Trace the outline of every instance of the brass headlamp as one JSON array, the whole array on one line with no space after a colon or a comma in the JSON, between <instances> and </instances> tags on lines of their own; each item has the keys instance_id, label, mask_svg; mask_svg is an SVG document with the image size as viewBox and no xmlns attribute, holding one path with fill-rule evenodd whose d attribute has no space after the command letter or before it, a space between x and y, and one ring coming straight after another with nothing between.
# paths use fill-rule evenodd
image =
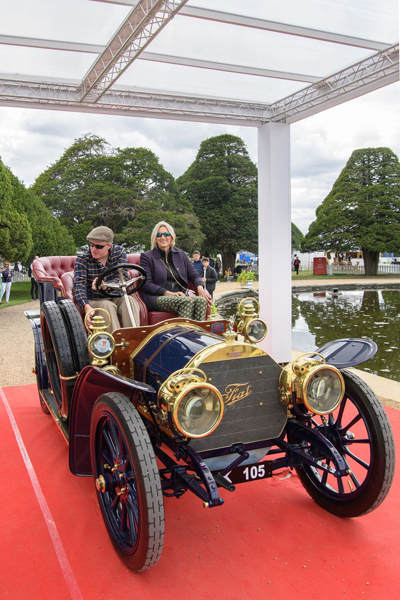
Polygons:
<instances>
[{"instance_id":1,"label":"brass headlamp","mask_svg":"<svg viewBox=\"0 0 400 600\"><path fill-rule=\"evenodd\" d=\"M267 331L267 326L265 322L258 318L260 307L258 302L254 298L248 297L239 302L238 313L240 317L240 321L237 328L239 333L240 333L245 337L246 341L253 343L257 343L261 341L266 337Z\"/></svg>"},{"instance_id":2,"label":"brass headlamp","mask_svg":"<svg viewBox=\"0 0 400 600\"><path fill-rule=\"evenodd\" d=\"M202 438L212 433L219 425L223 416L224 406L222 396L216 387L208 383L204 372L196 368L184 368L173 373L161 386L158 393L158 401L162 410L170 413L175 428L186 437L195 438Z\"/></svg>"},{"instance_id":3,"label":"brass headlamp","mask_svg":"<svg viewBox=\"0 0 400 600\"><path fill-rule=\"evenodd\" d=\"M112 335L106 331L108 325L107 324L102 314L96 314L91 319L91 324L89 325L88 316L92 314L92 312L96 311L96 313L105 312L110 320L109 313L104 309L96 308L86 314L84 323L86 328L91 332L91 334L88 339L88 350L92 358L92 365L102 367L108 363L108 357L114 352L115 346L115 341Z\"/></svg>"},{"instance_id":4,"label":"brass headlamp","mask_svg":"<svg viewBox=\"0 0 400 600\"><path fill-rule=\"evenodd\" d=\"M303 354L299 358L285 366L281 374L279 382L279 387L282 401L286 404L292 403L292 396L295 392L296 402L303 402L309 411L315 414L323 415L332 413L340 404L343 398L345 387L344 380L338 369L333 366L326 364L325 358L317 353ZM314 356L320 356L321 360L315 359Z\"/></svg>"}]
</instances>

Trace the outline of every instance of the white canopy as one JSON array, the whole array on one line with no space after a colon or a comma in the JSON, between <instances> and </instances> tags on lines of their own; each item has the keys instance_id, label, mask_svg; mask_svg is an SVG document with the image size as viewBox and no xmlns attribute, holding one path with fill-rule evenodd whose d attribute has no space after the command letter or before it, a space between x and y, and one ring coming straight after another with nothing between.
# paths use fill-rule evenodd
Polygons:
<instances>
[{"instance_id":1,"label":"white canopy","mask_svg":"<svg viewBox=\"0 0 400 600\"><path fill-rule=\"evenodd\" d=\"M309 115L397 80L399 59L397 0L170 0L12 0L1 0L0 41L0 105L41 107L49 109L98 112L259 126L269 122L294 122Z\"/></svg>"},{"instance_id":2,"label":"white canopy","mask_svg":"<svg viewBox=\"0 0 400 600\"><path fill-rule=\"evenodd\" d=\"M398 0L175 0L0 0L0 105L242 125L258 127L259 237L260 289L261 315L267 322L270 331L264 346L278 362L290 361L291 339L290 219L290 124L323 110L399 80Z\"/></svg>"}]
</instances>

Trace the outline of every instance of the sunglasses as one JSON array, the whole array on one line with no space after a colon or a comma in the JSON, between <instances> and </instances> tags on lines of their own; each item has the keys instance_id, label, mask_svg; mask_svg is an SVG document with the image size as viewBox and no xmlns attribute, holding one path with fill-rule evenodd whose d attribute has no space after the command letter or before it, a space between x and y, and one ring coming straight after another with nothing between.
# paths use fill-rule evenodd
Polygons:
<instances>
[{"instance_id":1,"label":"sunglasses","mask_svg":"<svg viewBox=\"0 0 400 600\"><path fill-rule=\"evenodd\" d=\"M157 238L161 238L163 235L166 239L167 238L171 236L171 233L169 232L158 232L156 235Z\"/></svg>"},{"instance_id":2,"label":"sunglasses","mask_svg":"<svg viewBox=\"0 0 400 600\"><path fill-rule=\"evenodd\" d=\"M92 247L98 250L100 250L104 248L104 247L108 245L108 244L101 245L99 244L95 244L91 242L89 242L89 246L90 248Z\"/></svg>"}]
</instances>

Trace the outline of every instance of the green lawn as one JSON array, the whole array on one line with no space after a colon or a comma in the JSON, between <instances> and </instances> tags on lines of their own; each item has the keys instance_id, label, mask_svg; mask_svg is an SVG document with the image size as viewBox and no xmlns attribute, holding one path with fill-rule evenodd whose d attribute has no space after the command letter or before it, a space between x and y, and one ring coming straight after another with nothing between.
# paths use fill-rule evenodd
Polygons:
<instances>
[{"instance_id":1,"label":"green lawn","mask_svg":"<svg viewBox=\"0 0 400 600\"><path fill-rule=\"evenodd\" d=\"M9 307L31 301L30 290L31 286L31 282L19 282L15 283L12 283L11 287L9 303L6 305L5 298L5 292L2 299L2 303L0 306L0 311ZM38 305L38 303L33 303L32 301L32 305Z\"/></svg>"}]
</instances>

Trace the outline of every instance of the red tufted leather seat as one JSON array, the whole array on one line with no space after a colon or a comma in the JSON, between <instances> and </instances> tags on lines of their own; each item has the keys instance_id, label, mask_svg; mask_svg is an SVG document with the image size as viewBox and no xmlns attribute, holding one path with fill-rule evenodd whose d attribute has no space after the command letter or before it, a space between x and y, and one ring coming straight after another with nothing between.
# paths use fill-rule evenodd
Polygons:
<instances>
[{"instance_id":1,"label":"red tufted leather seat","mask_svg":"<svg viewBox=\"0 0 400 600\"><path fill-rule=\"evenodd\" d=\"M53 287L58 290L62 297L68 298L74 301L73 290L74 279L73 278L73 273L76 256L54 256L50 257L42 257L33 261L33 272L35 277L38 282L47 282L52 283ZM140 307L140 325L153 325L167 319L179 317L177 313L157 311L153 311L149 312L146 306L142 300L139 293L137 294ZM140 254L127 254L128 263L140 265ZM133 269L129 271L133 278L138 272Z\"/></svg>"}]
</instances>

